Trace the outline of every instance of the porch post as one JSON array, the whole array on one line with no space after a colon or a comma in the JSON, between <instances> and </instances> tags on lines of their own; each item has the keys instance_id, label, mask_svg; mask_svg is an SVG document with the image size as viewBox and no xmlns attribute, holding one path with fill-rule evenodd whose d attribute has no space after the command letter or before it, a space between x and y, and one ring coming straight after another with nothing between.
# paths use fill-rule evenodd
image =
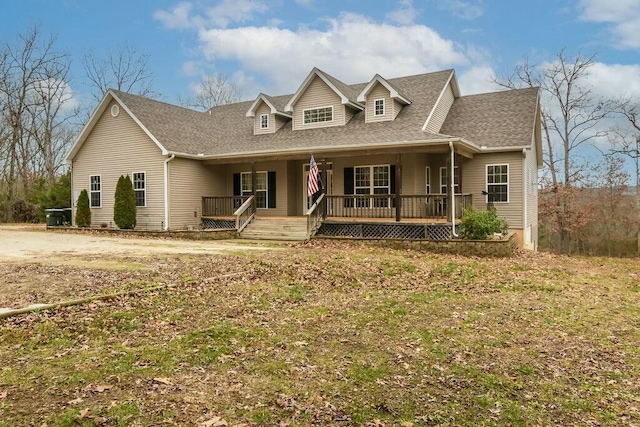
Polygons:
<instances>
[{"instance_id":1,"label":"porch post","mask_svg":"<svg viewBox=\"0 0 640 427\"><path fill-rule=\"evenodd\" d=\"M395 190L396 219L397 223L401 221L401 212L402 208L401 201L401 197L400 193L401 193L402 184L401 179L402 179L401 164L401 155L397 154L396 158L395 177L395 187L394 192Z\"/></svg>"},{"instance_id":2,"label":"porch post","mask_svg":"<svg viewBox=\"0 0 640 427\"><path fill-rule=\"evenodd\" d=\"M452 170L451 163L449 160L446 167L447 173L447 185L446 189L447 201L447 221L452 223L453 215L452 217L453 201L453 197L455 197L452 191L452 183L454 178L453 176L454 170ZM450 155L453 156L453 154Z\"/></svg>"},{"instance_id":3,"label":"porch post","mask_svg":"<svg viewBox=\"0 0 640 427\"><path fill-rule=\"evenodd\" d=\"M321 213L323 219L326 219L326 213L327 199L326 201L327 189L328 178L327 165L326 159L324 156L321 161L322 166L321 181L321 188L322 192L325 196L324 206L325 208Z\"/></svg>"},{"instance_id":4,"label":"porch post","mask_svg":"<svg viewBox=\"0 0 640 427\"><path fill-rule=\"evenodd\" d=\"M255 162L252 162L252 167L251 171L252 175L252 187L251 189L253 198L254 214L256 211L256 205L257 207L256 200L256 181L257 177L256 168Z\"/></svg>"}]
</instances>

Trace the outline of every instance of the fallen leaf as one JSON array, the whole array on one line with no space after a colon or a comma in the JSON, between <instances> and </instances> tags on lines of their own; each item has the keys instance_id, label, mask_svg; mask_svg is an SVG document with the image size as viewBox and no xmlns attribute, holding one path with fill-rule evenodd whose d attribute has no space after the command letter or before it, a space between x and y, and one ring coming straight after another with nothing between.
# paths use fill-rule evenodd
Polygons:
<instances>
[{"instance_id":1,"label":"fallen leaf","mask_svg":"<svg viewBox=\"0 0 640 427\"><path fill-rule=\"evenodd\" d=\"M111 389L113 387L110 385L98 385L100 386L96 386L94 389L95 392L102 393L107 390Z\"/></svg>"},{"instance_id":2,"label":"fallen leaf","mask_svg":"<svg viewBox=\"0 0 640 427\"><path fill-rule=\"evenodd\" d=\"M69 401L66 403L70 405L77 404L83 402L83 399L79 397L77 398Z\"/></svg>"},{"instance_id":3,"label":"fallen leaf","mask_svg":"<svg viewBox=\"0 0 640 427\"><path fill-rule=\"evenodd\" d=\"M415 425L411 422L405 421L405 422L400 423L401 427L412 427Z\"/></svg>"},{"instance_id":4,"label":"fallen leaf","mask_svg":"<svg viewBox=\"0 0 640 427\"><path fill-rule=\"evenodd\" d=\"M220 417L217 416L209 420L203 422L198 425L201 427L224 427L228 426L228 424L225 420Z\"/></svg>"},{"instance_id":5,"label":"fallen leaf","mask_svg":"<svg viewBox=\"0 0 640 427\"><path fill-rule=\"evenodd\" d=\"M6 391L2 391L4 392L0 392L0 399L3 399L7 397L8 396L8 392Z\"/></svg>"},{"instance_id":6,"label":"fallen leaf","mask_svg":"<svg viewBox=\"0 0 640 427\"><path fill-rule=\"evenodd\" d=\"M173 383L167 378L157 377L152 379L154 380L154 381L162 384L169 385L173 385Z\"/></svg>"},{"instance_id":7,"label":"fallen leaf","mask_svg":"<svg viewBox=\"0 0 640 427\"><path fill-rule=\"evenodd\" d=\"M84 408L86 409L82 409L79 414L81 418L86 418L88 417L90 413L90 409L88 408Z\"/></svg>"}]
</instances>

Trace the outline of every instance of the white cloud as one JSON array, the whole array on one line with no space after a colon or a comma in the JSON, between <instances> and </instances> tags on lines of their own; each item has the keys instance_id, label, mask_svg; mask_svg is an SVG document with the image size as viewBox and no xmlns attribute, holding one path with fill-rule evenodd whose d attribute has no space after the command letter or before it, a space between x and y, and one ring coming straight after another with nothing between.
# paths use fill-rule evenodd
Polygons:
<instances>
[{"instance_id":1,"label":"white cloud","mask_svg":"<svg viewBox=\"0 0 640 427\"><path fill-rule=\"evenodd\" d=\"M153 13L153 17L157 20L163 23L164 27L170 29L182 29L198 27L204 24L201 18L197 17L191 17L192 4L188 2L181 2L174 7L171 11L158 10Z\"/></svg>"},{"instance_id":2,"label":"white cloud","mask_svg":"<svg viewBox=\"0 0 640 427\"><path fill-rule=\"evenodd\" d=\"M436 2L439 9L448 11L455 17L466 20L472 20L484 15L484 0L433 0Z\"/></svg>"},{"instance_id":3,"label":"white cloud","mask_svg":"<svg viewBox=\"0 0 640 427\"><path fill-rule=\"evenodd\" d=\"M640 48L640 30L640 2L636 0L579 0L579 9L581 10L580 19L591 22L611 24L611 32L620 48Z\"/></svg>"},{"instance_id":4,"label":"white cloud","mask_svg":"<svg viewBox=\"0 0 640 427\"><path fill-rule=\"evenodd\" d=\"M477 66L473 66L458 75L458 80L462 96L495 91L500 89L496 84L492 83L492 79L496 74L492 67L488 65L481 65Z\"/></svg>"},{"instance_id":5,"label":"white cloud","mask_svg":"<svg viewBox=\"0 0 640 427\"><path fill-rule=\"evenodd\" d=\"M640 65L636 64L632 65L612 64L606 64L597 62L590 68L590 72L587 82L592 85L594 93L600 96L611 98L622 98L629 97L637 99L640 98Z\"/></svg>"},{"instance_id":6,"label":"white cloud","mask_svg":"<svg viewBox=\"0 0 640 427\"><path fill-rule=\"evenodd\" d=\"M410 25L414 23L418 15L418 11L414 8L412 0L399 0L397 9L387 14L387 18L396 23L403 25Z\"/></svg>"},{"instance_id":7,"label":"white cloud","mask_svg":"<svg viewBox=\"0 0 640 427\"><path fill-rule=\"evenodd\" d=\"M376 23L361 15L343 14L336 18L328 20L329 26L323 30L301 28L295 31L269 27L246 27L231 29L216 28L198 31L202 51L208 61L236 61L245 72L260 74L272 82L268 89L274 93L293 92L314 65L348 83L368 81L376 72L386 77L408 75L468 64L469 60L465 52L451 41L443 38L435 31L423 25L401 26Z\"/></svg>"},{"instance_id":8,"label":"white cloud","mask_svg":"<svg viewBox=\"0 0 640 427\"><path fill-rule=\"evenodd\" d=\"M153 17L162 23L166 28L171 29L204 28L208 25L221 28L225 28L231 24L248 22L254 19L255 15L267 12L269 8L263 2L256 0L221 0L215 6L207 7L202 10L194 10L192 2L181 2L169 11L162 10L158 10L153 13Z\"/></svg>"}]
</instances>

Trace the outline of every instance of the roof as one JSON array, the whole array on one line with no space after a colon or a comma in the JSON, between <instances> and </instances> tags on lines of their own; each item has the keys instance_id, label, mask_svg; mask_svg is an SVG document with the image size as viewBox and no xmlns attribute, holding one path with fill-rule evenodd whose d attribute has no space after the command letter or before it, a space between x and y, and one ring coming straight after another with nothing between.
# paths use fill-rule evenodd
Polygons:
<instances>
[{"instance_id":1,"label":"roof","mask_svg":"<svg viewBox=\"0 0 640 427\"><path fill-rule=\"evenodd\" d=\"M290 120L275 133L254 135L254 118L247 117L248 110L257 100L214 107L207 112L201 112L114 90L109 91L67 156L68 161L74 157L100 114L113 99L119 102L160 148L163 153L217 159L255 155L318 151L336 151L381 146L403 146L417 144L442 143L448 141L462 141L475 150L480 151L480 146L510 149L531 145L537 104L537 89L526 89L460 97L455 100L439 135L423 130L423 125L434 107L444 87L450 80L453 69L385 80L413 103L405 105L393 121L365 123L365 111L357 111L346 125L293 131ZM338 81L338 85L345 95L356 98L370 82L347 85ZM294 95L271 96L260 94L280 112Z\"/></svg>"},{"instance_id":2,"label":"roof","mask_svg":"<svg viewBox=\"0 0 640 427\"><path fill-rule=\"evenodd\" d=\"M249 109L246 113L246 117L255 117L255 110L260 103L260 101L264 102L271 110L271 114L276 114L291 118L291 114L284 111L284 100L279 99L260 93L253 103L251 105Z\"/></svg>"},{"instance_id":3,"label":"roof","mask_svg":"<svg viewBox=\"0 0 640 427\"><path fill-rule=\"evenodd\" d=\"M307 77L295 93L291 97L285 107L285 111L289 112L293 111L293 107L299 98L316 76L322 79L341 99L342 104L347 104L355 108L361 110L365 107L357 101L358 91L351 86L347 85L334 77L314 67Z\"/></svg>"},{"instance_id":4,"label":"roof","mask_svg":"<svg viewBox=\"0 0 640 427\"><path fill-rule=\"evenodd\" d=\"M533 137L533 127L536 120L539 88L526 88L459 97L455 99L440 131L442 134L459 136L473 142L477 145L490 148L521 147L530 145Z\"/></svg>"},{"instance_id":5,"label":"roof","mask_svg":"<svg viewBox=\"0 0 640 427\"><path fill-rule=\"evenodd\" d=\"M362 91L358 95L357 100L360 102L366 102L366 99L370 91L372 90L376 83L382 84L390 93L391 98L396 99L405 105L412 103L401 91L388 81L382 77L378 74L376 74Z\"/></svg>"}]
</instances>

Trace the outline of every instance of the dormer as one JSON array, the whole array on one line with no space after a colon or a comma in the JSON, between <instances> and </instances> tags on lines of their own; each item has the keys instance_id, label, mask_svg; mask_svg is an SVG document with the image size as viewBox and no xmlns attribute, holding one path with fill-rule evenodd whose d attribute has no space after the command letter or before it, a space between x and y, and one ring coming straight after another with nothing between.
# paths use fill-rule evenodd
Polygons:
<instances>
[{"instance_id":1,"label":"dormer","mask_svg":"<svg viewBox=\"0 0 640 427\"><path fill-rule=\"evenodd\" d=\"M357 94L352 88L333 77L316 68L314 68L286 105L284 111L293 115L292 129L297 130L346 125L356 112L364 110L364 106L356 101Z\"/></svg>"},{"instance_id":2,"label":"dormer","mask_svg":"<svg viewBox=\"0 0 640 427\"><path fill-rule=\"evenodd\" d=\"M357 101L365 104L365 123L394 120L403 106L411 104L411 101L405 96L387 80L376 74L358 96Z\"/></svg>"},{"instance_id":3,"label":"dormer","mask_svg":"<svg viewBox=\"0 0 640 427\"><path fill-rule=\"evenodd\" d=\"M451 73L446 83L427 118L423 127L423 130L433 133L439 133L444 122L455 99L460 97L460 91L454 70L451 70Z\"/></svg>"},{"instance_id":4,"label":"dormer","mask_svg":"<svg viewBox=\"0 0 640 427\"><path fill-rule=\"evenodd\" d=\"M246 113L246 117L254 117L254 135L274 133L282 127L287 121L291 120L292 116L281 109L283 108L278 108L277 102L271 97L262 93L261 92Z\"/></svg>"}]
</instances>

